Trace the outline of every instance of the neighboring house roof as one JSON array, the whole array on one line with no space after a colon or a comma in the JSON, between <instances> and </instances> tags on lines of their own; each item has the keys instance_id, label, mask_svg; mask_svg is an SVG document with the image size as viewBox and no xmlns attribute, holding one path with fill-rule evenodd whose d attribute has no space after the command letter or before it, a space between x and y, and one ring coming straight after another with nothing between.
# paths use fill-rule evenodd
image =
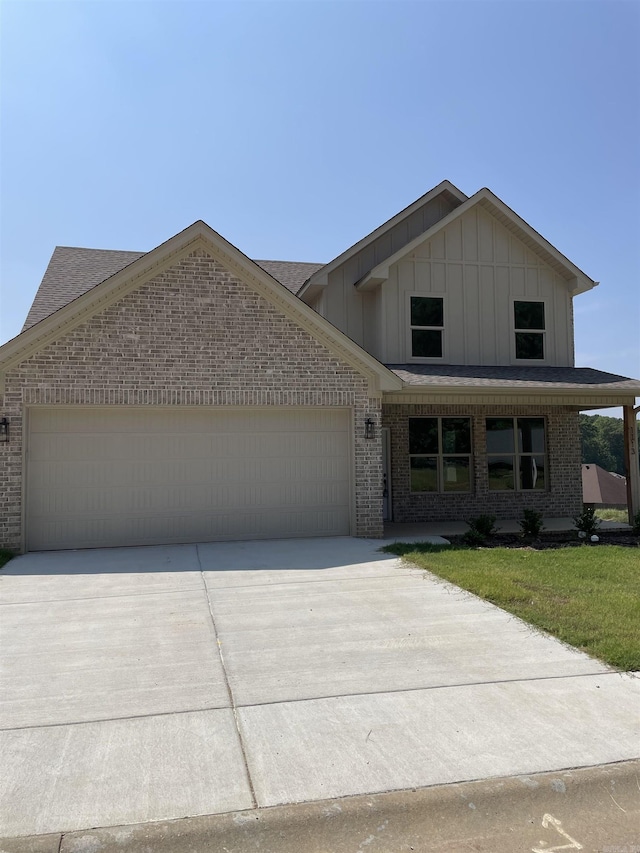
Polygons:
<instances>
[{"instance_id":1,"label":"neighboring house roof","mask_svg":"<svg viewBox=\"0 0 640 853\"><path fill-rule=\"evenodd\" d=\"M427 386L432 390L438 388L477 389L511 389L515 391L540 390L567 392L575 391L640 392L640 381L588 368L561 367L493 366L476 366L417 364L386 364L407 386Z\"/></svg>"},{"instance_id":2,"label":"neighboring house roof","mask_svg":"<svg viewBox=\"0 0 640 853\"><path fill-rule=\"evenodd\" d=\"M22 331L29 328L140 258L146 253L138 252L57 246L54 251L23 327ZM259 260L257 264L295 295L309 277L323 265L315 263Z\"/></svg>"},{"instance_id":3,"label":"neighboring house roof","mask_svg":"<svg viewBox=\"0 0 640 853\"><path fill-rule=\"evenodd\" d=\"M598 284L575 265L487 188L483 188L465 201L425 232L412 240L395 253L370 270L356 285L359 289L366 289L387 279L389 275L389 268L464 214L477 205L485 209L568 282L573 282L572 295L588 291Z\"/></svg>"},{"instance_id":4,"label":"neighboring house roof","mask_svg":"<svg viewBox=\"0 0 640 853\"><path fill-rule=\"evenodd\" d=\"M582 464L583 503L591 504L616 505L627 505L627 498L626 479L620 475L606 471L597 464Z\"/></svg>"}]
</instances>

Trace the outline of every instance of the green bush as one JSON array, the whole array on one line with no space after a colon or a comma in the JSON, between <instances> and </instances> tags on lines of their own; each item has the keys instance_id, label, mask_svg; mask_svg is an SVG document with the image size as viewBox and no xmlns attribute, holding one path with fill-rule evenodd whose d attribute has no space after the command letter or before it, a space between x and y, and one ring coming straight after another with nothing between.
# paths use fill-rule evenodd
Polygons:
<instances>
[{"instance_id":1,"label":"green bush","mask_svg":"<svg viewBox=\"0 0 640 853\"><path fill-rule=\"evenodd\" d=\"M533 509L523 509L523 518L520 522L521 531L523 536L527 538L538 538L540 534L544 529L542 513L539 512Z\"/></svg>"},{"instance_id":2,"label":"green bush","mask_svg":"<svg viewBox=\"0 0 640 853\"><path fill-rule=\"evenodd\" d=\"M585 506L580 514L574 518L574 523L577 530L584 533L587 536L594 535L600 524L600 520L596 517L594 506Z\"/></svg>"},{"instance_id":3,"label":"green bush","mask_svg":"<svg viewBox=\"0 0 640 853\"><path fill-rule=\"evenodd\" d=\"M487 538L477 530L471 527L462 537L464 544L471 547L479 547L485 544Z\"/></svg>"},{"instance_id":4,"label":"green bush","mask_svg":"<svg viewBox=\"0 0 640 853\"><path fill-rule=\"evenodd\" d=\"M474 547L484 544L487 538L497 533L497 528L495 527L496 515L481 515L467 521L470 529L464 534L462 538L465 544Z\"/></svg>"},{"instance_id":5,"label":"green bush","mask_svg":"<svg viewBox=\"0 0 640 853\"><path fill-rule=\"evenodd\" d=\"M636 512L632 520L632 532L635 534L640 534L640 511Z\"/></svg>"},{"instance_id":6,"label":"green bush","mask_svg":"<svg viewBox=\"0 0 640 853\"><path fill-rule=\"evenodd\" d=\"M476 531L485 538L497 533L497 528L495 527L496 515L483 514L467 521L471 530Z\"/></svg>"}]
</instances>

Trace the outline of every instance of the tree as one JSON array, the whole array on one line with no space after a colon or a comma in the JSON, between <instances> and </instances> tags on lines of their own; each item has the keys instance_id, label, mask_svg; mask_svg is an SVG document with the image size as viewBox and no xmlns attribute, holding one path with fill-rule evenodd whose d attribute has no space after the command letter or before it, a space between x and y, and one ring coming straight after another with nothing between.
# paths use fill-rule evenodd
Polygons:
<instances>
[{"instance_id":1,"label":"tree","mask_svg":"<svg viewBox=\"0 0 640 853\"><path fill-rule=\"evenodd\" d=\"M580 414L580 428L582 448L582 463L597 464L605 470L625 475L626 471L624 457L624 428L622 419L598 415L591 416ZM640 424L637 424L638 436L638 442L640 445Z\"/></svg>"}]
</instances>

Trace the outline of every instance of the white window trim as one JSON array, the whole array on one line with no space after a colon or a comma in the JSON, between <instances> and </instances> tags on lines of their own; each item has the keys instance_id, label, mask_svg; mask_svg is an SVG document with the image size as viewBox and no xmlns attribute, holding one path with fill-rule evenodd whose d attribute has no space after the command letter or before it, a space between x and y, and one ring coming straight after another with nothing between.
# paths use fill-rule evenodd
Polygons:
<instances>
[{"instance_id":1,"label":"white window trim","mask_svg":"<svg viewBox=\"0 0 640 853\"><path fill-rule=\"evenodd\" d=\"M429 419L436 419L438 423L438 441L440 452L436 454L418 454L409 452L409 495L466 495L474 493L474 465L473 442L473 420L471 416L463 415L411 415L408 420ZM411 487L411 457L425 457L437 459L437 474L439 487L444 484L444 457L450 458L461 458L469 460L469 490L447 490L440 488L435 491L413 491ZM471 449L469 453L446 453L442 451L442 420L447 419L456 419L463 418L469 421Z\"/></svg>"},{"instance_id":2,"label":"white window trim","mask_svg":"<svg viewBox=\"0 0 640 853\"><path fill-rule=\"evenodd\" d=\"M537 297L521 295L511 297L510 308L510 353L512 365L528 365L526 366L544 365L549 363L548 348L549 317L548 304L549 301L547 297ZM545 329L534 329L526 330L516 329L515 324L515 302L531 302L542 303L544 307ZM516 357L516 332L526 332L538 334L542 334L543 340L543 351L544 357L541 359L525 359Z\"/></svg>"},{"instance_id":3,"label":"white window trim","mask_svg":"<svg viewBox=\"0 0 640 853\"><path fill-rule=\"evenodd\" d=\"M446 331L447 327L447 307L446 294L441 292L408 292L406 295L406 325L405 325L407 341L406 348L407 358L407 362L422 363L447 363L447 352L448 352ZM437 298L442 299L443 307L443 323L442 327L434 326L412 326L411 321L411 297L430 298ZM428 330L440 331L442 336L442 357L421 357L412 355L412 328Z\"/></svg>"}]
</instances>

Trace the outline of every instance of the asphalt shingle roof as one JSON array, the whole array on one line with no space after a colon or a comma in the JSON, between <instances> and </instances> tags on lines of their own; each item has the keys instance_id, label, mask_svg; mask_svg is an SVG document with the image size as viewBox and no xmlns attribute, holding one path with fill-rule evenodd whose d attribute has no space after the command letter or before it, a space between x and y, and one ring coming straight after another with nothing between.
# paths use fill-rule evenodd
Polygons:
<instances>
[{"instance_id":1,"label":"asphalt shingle roof","mask_svg":"<svg viewBox=\"0 0 640 853\"><path fill-rule=\"evenodd\" d=\"M143 256L146 253L112 250L105 250L70 247L56 247L26 319L22 331L34 325ZM296 295L306 280L324 265L311 263L260 260L254 262Z\"/></svg>"},{"instance_id":2,"label":"asphalt shingle roof","mask_svg":"<svg viewBox=\"0 0 640 853\"><path fill-rule=\"evenodd\" d=\"M616 392L621 391L631 391L640 392L640 381L604 372L591 368L559 367L444 365L423 364L390 364L385 365L408 385L465 388L476 388L499 389L505 387L527 391L534 389L547 390L579 390Z\"/></svg>"},{"instance_id":3,"label":"asphalt shingle roof","mask_svg":"<svg viewBox=\"0 0 640 853\"><path fill-rule=\"evenodd\" d=\"M141 257L145 253L123 251L90 249L69 247L56 247L24 324L22 332L40 321Z\"/></svg>"},{"instance_id":4,"label":"asphalt shingle roof","mask_svg":"<svg viewBox=\"0 0 640 853\"><path fill-rule=\"evenodd\" d=\"M582 464L583 503L611 505L625 505L627 501L626 479L618 474L611 473L595 464Z\"/></svg>"}]
</instances>

